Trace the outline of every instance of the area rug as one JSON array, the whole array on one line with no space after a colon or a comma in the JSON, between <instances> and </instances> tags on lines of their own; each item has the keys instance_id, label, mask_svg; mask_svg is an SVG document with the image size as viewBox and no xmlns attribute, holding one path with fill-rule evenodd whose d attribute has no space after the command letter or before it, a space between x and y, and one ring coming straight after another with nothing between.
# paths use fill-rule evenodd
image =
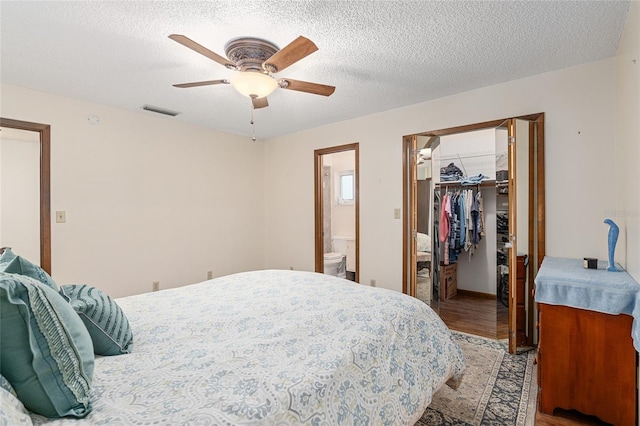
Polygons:
<instances>
[{"instance_id":1,"label":"area rug","mask_svg":"<svg viewBox=\"0 0 640 426\"><path fill-rule=\"evenodd\" d=\"M480 425L521 426L533 425L535 420L536 390L535 366L533 364L534 350L517 355L508 354L504 343L454 331L454 337L459 343L464 353L467 367L463 380L456 391L444 385L434 396L432 402L416 425L425 426L476 426Z\"/></svg>"}]
</instances>

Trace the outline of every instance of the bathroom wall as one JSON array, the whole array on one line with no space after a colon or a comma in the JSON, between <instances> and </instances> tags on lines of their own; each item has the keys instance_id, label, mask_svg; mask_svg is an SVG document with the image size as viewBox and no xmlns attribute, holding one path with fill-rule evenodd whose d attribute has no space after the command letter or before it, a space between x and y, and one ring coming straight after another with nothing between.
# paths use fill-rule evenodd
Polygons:
<instances>
[{"instance_id":1,"label":"bathroom wall","mask_svg":"<svg viewBox=\"0 0 640 426\"><path fill-rule=\"evenodd\" d=\"M341 172L355 170L355 151L351 150L327 155L325 157L330 157L332 168L331 224L332 236L340 236L355 237L355 204L350 204L342 205L338 204L339 188L339 177Z\"/></svg>"},{"instance_id":2,"label":"bathroom wall","mask_svg":"<svg viewBox=\"0 0 640 426\"><path fill-rule=\"evenodd\" d=\"M323 156L323 169L322 184L324 189L323 194L323 252L325 253L332 252L332 239L331 241L332 231L331 223L332 215L331 213L332 205L331 201L332 197L332 167L329 165L331 161L330 158L327 158L328 162L324 161L326 157L330 157L330 155Z\"/></svg>"}]
</instances>

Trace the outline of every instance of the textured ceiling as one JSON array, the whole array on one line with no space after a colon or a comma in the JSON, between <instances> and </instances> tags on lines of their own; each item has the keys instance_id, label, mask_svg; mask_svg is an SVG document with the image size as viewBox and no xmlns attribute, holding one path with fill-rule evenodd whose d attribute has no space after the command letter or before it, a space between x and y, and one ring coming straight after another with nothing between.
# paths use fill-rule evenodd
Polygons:
<instances>
[{"instance_id":1,"label":"textured ceiling","mask_svg":"<svg viewBox=\"0 0 640 426\"><path fill-rule=\"evenodd\" d=\"M251 102L228 85L175 89L173 83L229 78L233 72L167 38L170 33L182 34L223 56L225 42L240 35L268 39L282 48L301 34L315 42L319 50L275 75L336 86L334 95L327 97L280 89L269 96L270 107L254 111L257 138L273 137L544 72L614 56L630 3L625 1L323 1L145 1L0 1L1 82L136 111L146 104L181 112L174 120L198 124L227 132L251 136Z\"/></svg>"}]
</instances>

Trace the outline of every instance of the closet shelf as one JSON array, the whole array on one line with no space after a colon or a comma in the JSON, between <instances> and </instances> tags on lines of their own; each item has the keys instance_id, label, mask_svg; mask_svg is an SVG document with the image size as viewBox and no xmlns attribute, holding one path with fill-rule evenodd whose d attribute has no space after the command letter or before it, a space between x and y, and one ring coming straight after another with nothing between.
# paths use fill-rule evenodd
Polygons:
<instances>
[{"instance_id":1,"label":"closet shelf","mask_svg":"<svg viewBox=\"0 0 640 426\"><path fill-rule=\"evenodd\" d=\"M434 183L436 188L445 186L458 187L463 187L461 188L467 187L471 188L479 186L482 187L494 187L496 184L496 180L486 179L477 184L463 184L459 181L449 181Z\"/></svg>"}]
</instances>

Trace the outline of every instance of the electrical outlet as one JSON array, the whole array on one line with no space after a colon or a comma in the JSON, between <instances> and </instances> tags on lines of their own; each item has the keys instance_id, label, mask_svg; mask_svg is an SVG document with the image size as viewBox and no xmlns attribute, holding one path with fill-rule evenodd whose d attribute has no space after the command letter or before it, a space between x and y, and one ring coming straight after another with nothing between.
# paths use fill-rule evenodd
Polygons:
<instances>
[{"instance_id":1,"label":"electrical outlet","mask_svg":"<svg viewBox=\"0 0 640 426\"><path fill-rule=\"evenodd\" d=\"M159 291L159 281L154 281L153 284L152 291Z\"/></svg>"},{"instance_id":2,"label":"electrical outlet","mask_svg":"<svg viewBox=\"0 0 640 426\"><path fill-rule=\"evenodd\" d=\"M376 287L376 280L374 279L370 279L370 286L375 287Z\"/></svg>"},{"instance_id":3,"label":"electrical outlet","mask_svg":"<svg viewBox=\"0 0 640 426\"><path fill-rule=\"evenodd\" d=\"M212 279L213 277L213 271L208 271L207 274L207 279Z\"/></svg>"}]
</instances>

